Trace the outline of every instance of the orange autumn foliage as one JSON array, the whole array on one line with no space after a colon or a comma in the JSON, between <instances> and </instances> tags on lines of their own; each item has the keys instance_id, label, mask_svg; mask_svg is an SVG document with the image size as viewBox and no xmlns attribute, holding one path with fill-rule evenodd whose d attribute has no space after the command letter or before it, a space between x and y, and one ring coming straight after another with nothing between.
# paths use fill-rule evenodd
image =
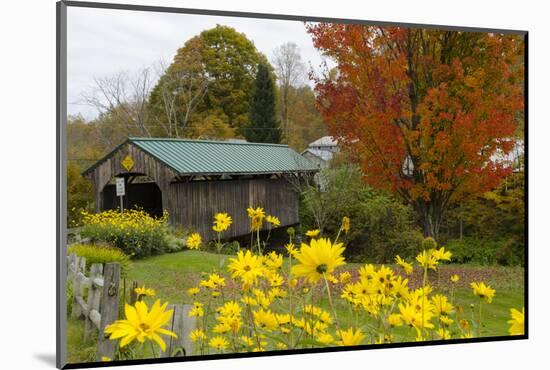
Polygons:
<instances>
[{"instance_id":1,"label":"orange autumn foliage","mask_svg":"<svg viewBox=\"0 0 550 370\"><path fill-rule=\"evenodd\" d=\"M332 133L362 167L366 181L373 186L390 190L397 193L414 207L420 215L428 235L437 233L439 222L446 208L453 202L471 194L479 194L496 187L511 170L492 159L496 152L508 153L513 147L512 137L522 116L523 104L523 39L519 36L483 33L445 31L343 24L320 23L306 25L316 48L337 63L335 70L323 77L314 76L318 106ZM403 165L405 158L410 158L412 172L405 171Z\"/></svg>"}]
</instances>

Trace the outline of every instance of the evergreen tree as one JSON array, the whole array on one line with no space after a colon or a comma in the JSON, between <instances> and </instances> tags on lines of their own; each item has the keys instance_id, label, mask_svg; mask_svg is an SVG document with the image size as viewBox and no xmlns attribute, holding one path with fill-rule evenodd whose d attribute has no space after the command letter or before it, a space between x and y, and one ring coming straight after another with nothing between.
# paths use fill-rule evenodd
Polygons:
<instances>
[{"instance_id":1,"label":"evergreen tree","mask_svg":"<svg viewBox=\"0 0 550 370\"><path fill-rule=\"evenodd\" d=\"M274 83L272 79L267 65L259 63L255 81L255 87L250 104L249 117L249 121L243 131L244 137L251 142L280 143L282 135L279 122L276 115L276 100Z\"/></svg>"}]
</instances>

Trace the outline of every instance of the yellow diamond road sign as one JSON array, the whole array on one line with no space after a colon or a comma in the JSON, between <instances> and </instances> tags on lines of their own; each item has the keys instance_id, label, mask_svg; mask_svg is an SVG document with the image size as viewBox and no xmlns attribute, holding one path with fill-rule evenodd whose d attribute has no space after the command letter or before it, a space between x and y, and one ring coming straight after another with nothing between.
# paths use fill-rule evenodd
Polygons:
<instances>
[{"instance_id":1,"label":"yellow diamond road sign","mask_svg":"<svg viewBox=\"0 0 550 370\"><path fill-rule=\"evenodd\" d=\"M129 171L132 169L135 163L131 157L129 156L131 155L127 155L122 161L121 163L126 170Z\"/></svg>"}]
</instances>

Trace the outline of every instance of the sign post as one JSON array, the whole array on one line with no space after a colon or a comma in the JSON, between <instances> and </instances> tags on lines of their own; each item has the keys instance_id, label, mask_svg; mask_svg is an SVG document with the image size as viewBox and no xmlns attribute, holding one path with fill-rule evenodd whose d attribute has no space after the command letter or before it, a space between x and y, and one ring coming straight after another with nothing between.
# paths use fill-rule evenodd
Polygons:
<instances>
[{"instance_id":1,"label":"sign post","mask_svg":"<svg viewBox=\"0 0 550 370\"><path fill-rule=\"evenodd\" d=\"M116 180L116 195L120 197L120 209L122 213L123 211L123 198L125 194L125 179L122 177L117 177Z\"/></svg>"}]
</instances>

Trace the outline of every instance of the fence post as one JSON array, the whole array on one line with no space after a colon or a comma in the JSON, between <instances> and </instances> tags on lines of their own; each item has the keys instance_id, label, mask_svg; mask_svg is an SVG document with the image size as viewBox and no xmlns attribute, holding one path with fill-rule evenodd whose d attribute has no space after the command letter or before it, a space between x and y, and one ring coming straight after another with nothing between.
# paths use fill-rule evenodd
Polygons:
<instances>
[{"instance_id":1,"label":"fence post","mask_svg":"<svg viewBox=\"0 0 550 370\"><path fill-rule=\"evenodd\" d=\"M174 357L178 357L189 356L193 354L193 344L189 336L190 332L196 329L196 318L188 316L189 311L194 307L191 305L169 305L167 309L174 309L173 316L168 329L174 332L179 337L173 338L169 336L163 336L163 338L167 344L166 352L161 353L161 357L172 357L172 356L176 350L180 349L183 351L176 353Z\"/></svg>"},{"instance_id":2,"label":"fence post","mask_svg":"<svg viewBox=\"0 0 550 370\"><path fill-rule=\"evenodd\" d=\"M133 281L130 290L130 295L129 293L130 299L130 305L134 305L137 300L137 294L135 291L135 289L139 286L137 281Z\"/></svg>"},{"instance_id":3,"label":"fence post","mask_svg":"<svg viewBox=\"0 0 550 370\"><path fill-rule=\"evenodd\" d=\"M78 271L81 271L84 275L86 271L86 259L85 257L81 257L79 260L80 266L78 267ZM77 263L78 265L78 262Z\"/></svg>"},{"instance_id":4,"label":"fence post","mask_svg":"<svg viewBox=\"0 0 550 370\"><path fill-rule=\"evenodd\" d=\"M86 261L85 257L77 257L76 254L72 254L72 272L71 272L73 280L73 298L72 305L71 316L75 318L80 318L83 313L79 298L82 299L83 295L84 287L83 280L85 272ZM82 272L82 274L79 273Z\"/></svg>"},{"instance_id":5,"label":"fence post","mask_svg":"<svg viewBox=\"0 0 550 370\"><path fill-rule=\"evenodd\" d=\"M74 271L76 264L76 254L73 253L67 256L68 269L67 267L67 270L68 274L67 275L67 281L70 281L74 279Z\"/></svg>"},{"instance_id":6,"label":"fence post","mask_svg":"<svg viewBox=\"0 0 550 370\"><path fill-rule=\"evenodd\" d=\"M100 361L102 357L114 358L116 347L116 342L108 339L104 332L105 327L118 319L120 271L120 265L117 263L106 263L104 271L104 283L102 295L101 310L101 320L98 337L98 348L97 357Z\"/></svg>"},{"instance_id":7,"label":"fence post","mask_svg":"<svg viewBox=\"0 0 550 370\"><path fill-rule=\"evenodd\" d=\"M102 273L103 268L103 264L94 264L90 266L89 286L87 308L85 315L84 342L88 339L94 325L90 317L90 312L93 310L99 311L99 309L101 294L100 290L96 287L94 283L94 279L100 277Z\"/></svg>"}]
</instances>

